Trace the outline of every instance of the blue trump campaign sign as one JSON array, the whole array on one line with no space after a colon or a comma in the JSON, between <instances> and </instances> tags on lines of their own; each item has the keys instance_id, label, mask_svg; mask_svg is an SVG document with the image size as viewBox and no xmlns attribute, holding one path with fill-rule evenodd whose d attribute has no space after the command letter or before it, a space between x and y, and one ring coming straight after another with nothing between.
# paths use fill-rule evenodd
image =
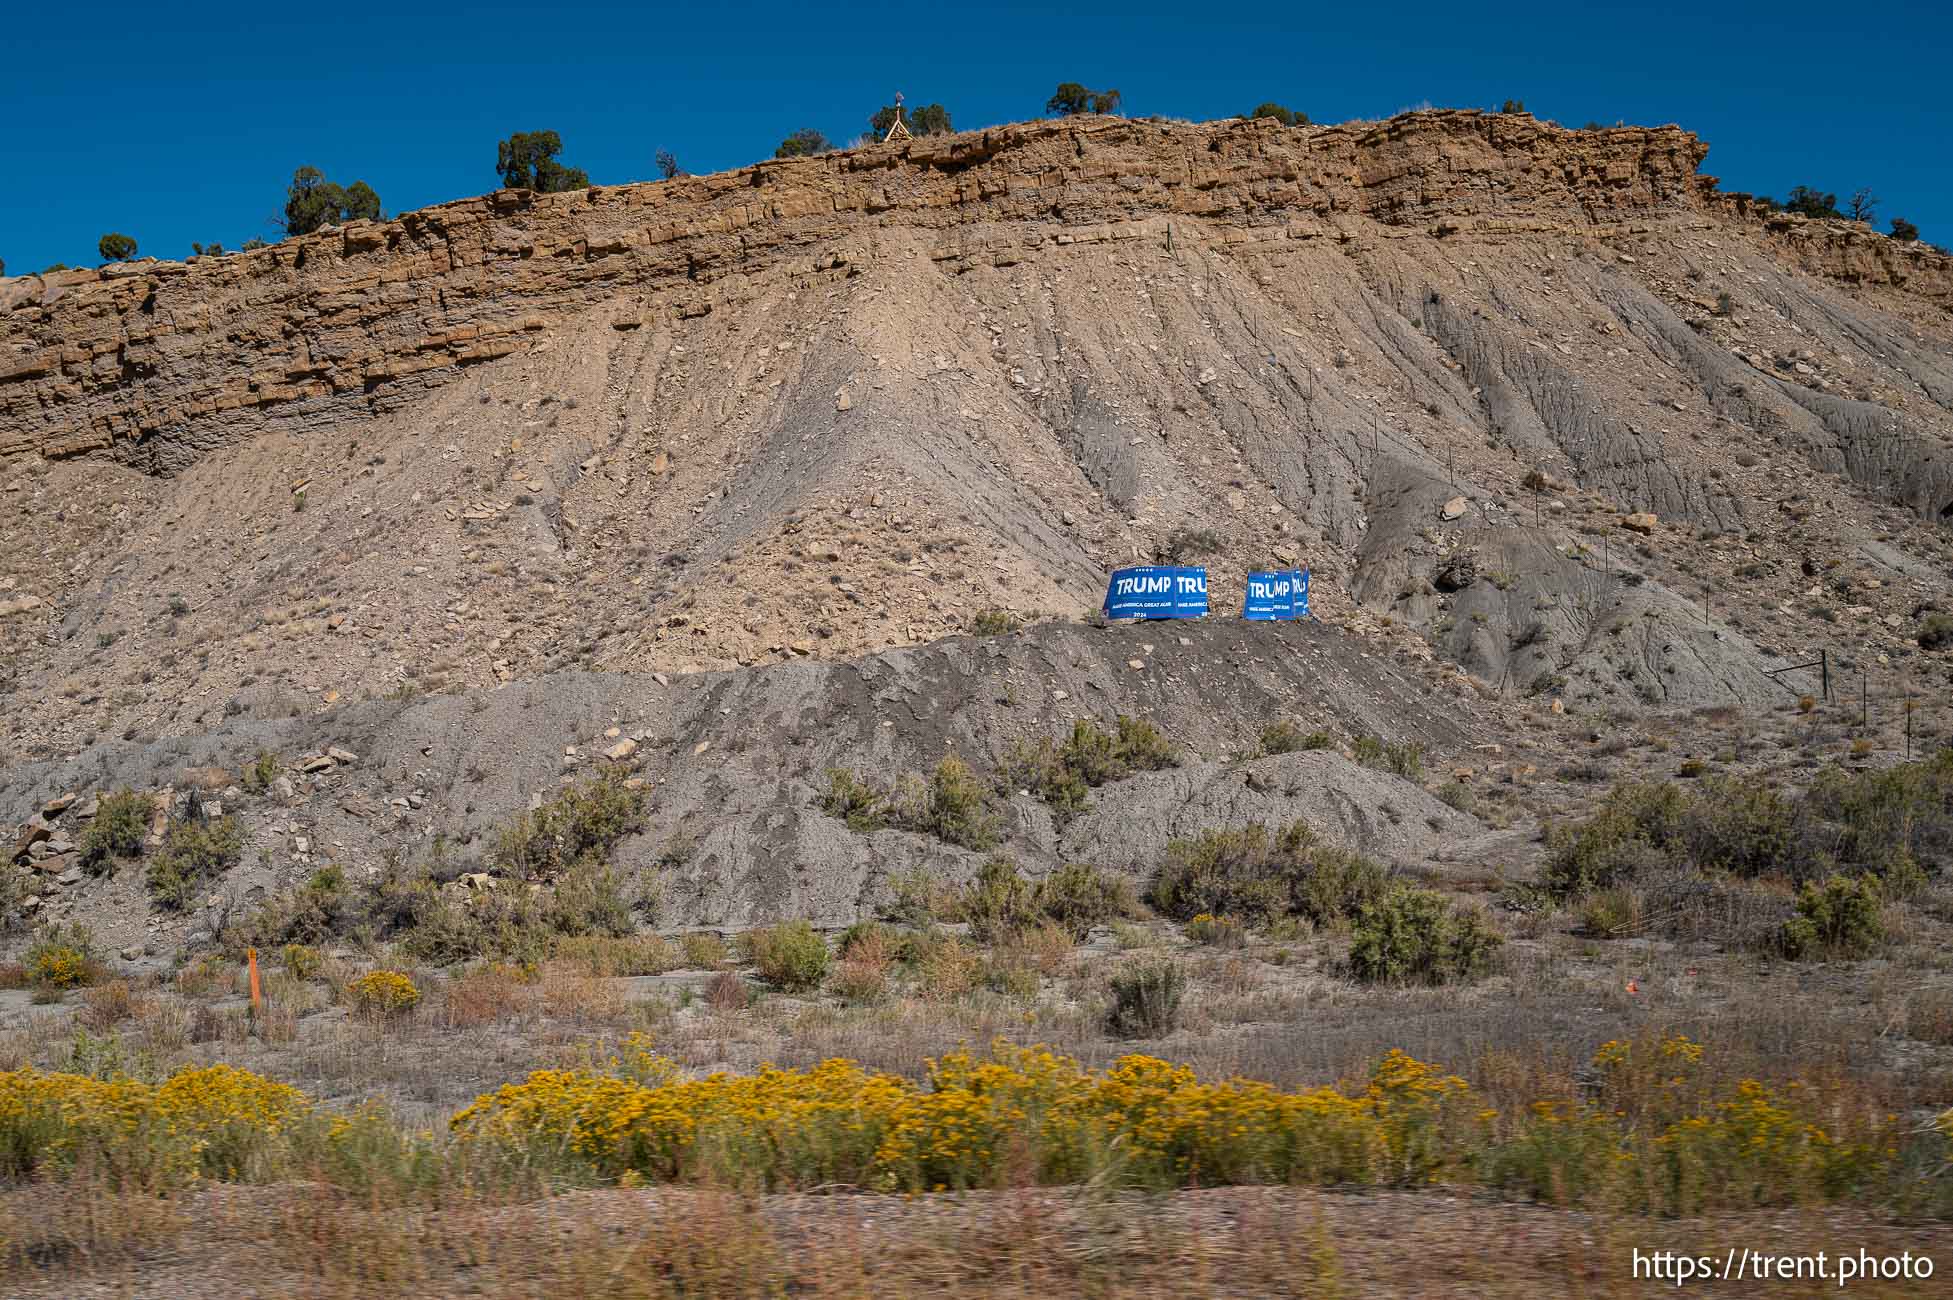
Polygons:
<instances>
[{"instance_id":1,"label":"blue trump campaign sign","mask_svg":"<svg viewBox=\"0 0 1953 1300\"><path fill-rule=\"evenodd\" d=\"M1104 603L1104 612L1109 619L1143 618L1152 619L1204 617L1208 611L1205 568L1178 566L1136 566L1113 571Z\"/></svg>"},{"instance_id":2,"label":"blue trump campaign sign","mask_svg":"<svg viewBox=\"0 0 1953 1300\"><path fill-rule=\"evenodd\" d=\"M1309 572L1305 570L1252 572L1248 575L1243 615L1244 619L1258 621L1295 619L1308 616Z\"/></svg>"}]
</instances>

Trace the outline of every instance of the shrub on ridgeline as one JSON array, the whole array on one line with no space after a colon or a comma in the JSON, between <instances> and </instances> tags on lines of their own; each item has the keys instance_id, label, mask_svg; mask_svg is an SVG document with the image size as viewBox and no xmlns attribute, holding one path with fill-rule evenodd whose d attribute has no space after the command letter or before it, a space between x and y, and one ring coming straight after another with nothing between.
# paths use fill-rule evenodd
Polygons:
<instances>
[{"instance_id":1,"label":"shrub on ridgeline","mask_svg":"<svg viewBox=\"0 0 1953 1300\"><path fill-rule=\"evenodd\" d=\"M781 159L812 156L832 151L834 145L819 131L812 128L801 128L788 136L776 147L774 158Z\"/></svg>"},{"instance_id":2,"label":"shrub on ridgeline","mask_svg":"<svg viewBox=\"0 0 1953 1300\"><path fill-rule=\"evenodd\" d=\"M1309 125L1310 120L1306 114L1272 102L1265 102L1256 106L1247 116L1251 119L1272 118L1287 126Z\"/></svg>"},{"instance_id":3,"label":"shrub on ridgeline","mask_svg":"<svg viewBox=\"0 0 1953 1300\"><path fill-rule=\"evenodd\" d=\"M376 192L363 181L356 181L348 188L329 181L316 167L302 166L295 170L289 186L281 220L277 222L287 236L308 234L328 225L340 225L355 219L379 220L381 213L380 201Z\"/></svg>"},{"instance_id":4,"label":"shrub on ridgeline","mask_svg":"<svg viewBox=\"0 0 1953 1300\"><path fill-rule=\"evenodd\" d=\"M98 242L98 253L105 262L127 261L135 256L138 248L137 243L132 237L118 233L110 233L102 236Z\"/></svg>"},{"instance_id":5,"label":"shrub on ridgeline","mask_svg":"<svg viewBox=\"0 0 1953 1300\"><path fill-rule=\"evenodd\" d=\"M903 119L910 132L916 136L952 133L950 112L939 103L904 108ZM887 136L896 119L896 107L890 104L878 110L869 120L869 130L877 141Z\"/></svg>"},{"instance_id":6,"label":"shrub on ridgeline","mask_svg":"<svg viewBox=\"0 0 1953 1300\"><path fill-rule=\"evenodd\" d=\"M1088 114L1110 115L1117 112L1121 101L1121 92L1115 89L1096 91L1074 82L1060 83L1045 105L1045 112L1059 117Z\"/></svg>"},{"instance_id":7,"label":"shrub on ridgeline","mask_svg":"<svg viewBox=\"0 0 1953 1300\"><path fill-rule=\"evenodd\" d=\"M553 130L532 132L518 132L498 143L496 170L503 186L509 189L525 189L540 193L556 193L587 189L591 183L584 169L563 166L556 157L564 147L559 133Z\"/></svg>"},{"instance_id":8,"label":"shrub on ridgeline","mask_svg":"<svg viewBox=\"0 0 1953 1300\"><path fill-rule=\"evenodd\" d=\"M1920 236L1918 227L1913 223L1901 217L1893 217L1890 222L1890 237L1896 241L1908 242L1918 240Z\"/></svg>"}]
</instances>

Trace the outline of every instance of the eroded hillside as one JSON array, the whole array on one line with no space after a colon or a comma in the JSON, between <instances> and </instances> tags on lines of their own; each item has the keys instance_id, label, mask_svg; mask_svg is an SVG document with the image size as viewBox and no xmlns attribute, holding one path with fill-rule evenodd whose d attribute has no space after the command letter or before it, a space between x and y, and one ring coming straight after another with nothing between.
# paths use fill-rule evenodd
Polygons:
<instances>
[{"instance_id":1,"label":"eroded hillside","mask_svg":"<svg viewBox=\"0 0 1953 1300\"><path fill-rule=\"evenodd\" d=\"M986 608L1077 617L1096 605L1110 566L1168 554L1208 562L1223 612L1250 565L1309 563L1320 615L1416 657L1449 661L1517 701L1672 707L1781 698L1764 672L1821 644L1906 667L1945 578L1940 512L1953 506L1945 443L1953 427L1953 264L1851 225L1757 216L1696 172L1707 148L1680 128L1568 131L1519 116L1430 112L1339 128L1097 119L1026 124L655 184L546 196L509 191L190 264L144 261L0 282L0 436L8 750L51 757L99 738L197 734L231 716L317 713L363 697L487 685L571 667L674 672L852 655L958 632Z\"/></svg>"}]
</instances>

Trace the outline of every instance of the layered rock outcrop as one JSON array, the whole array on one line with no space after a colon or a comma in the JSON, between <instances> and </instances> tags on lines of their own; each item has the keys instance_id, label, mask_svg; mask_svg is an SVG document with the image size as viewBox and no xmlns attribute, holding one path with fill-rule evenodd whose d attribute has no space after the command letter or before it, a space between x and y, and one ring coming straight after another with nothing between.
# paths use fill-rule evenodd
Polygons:
<instances>
[{"instance_id":1,"label":"layered rock outcrop","mask_svg":"<svg viewBox=\"0 0 1953 1300\"><path fill-rule=\"evenodd\" d=\"M389 222L355 222L253 251L183 263L146 260L0 281L0 457L105 453L152 472L178 469L206 449L274 424L301 430L369 416L483 362L528 348L564 313L611 305L621 330L665 314L701 315L723 300L725 278L794 257L827 267L861 253L850 237L895 222L931 231L949 268L1010 263L1035 246L1180 233L1225 244L1348 238L1372 223L1442 235L1601 226L1705 202L1702 142L1678 127L1569 131L1520 116L1432 110L1381 123L1290 129L1265 120L1193 124L1103 118L1033 123L755 166L719 175L550 195L508 190L413 212ZM1795 257L1830 275L1881 279L1944 294L1947 259L1862 234L1783 229Z\"/></svg>"}]
</instances>

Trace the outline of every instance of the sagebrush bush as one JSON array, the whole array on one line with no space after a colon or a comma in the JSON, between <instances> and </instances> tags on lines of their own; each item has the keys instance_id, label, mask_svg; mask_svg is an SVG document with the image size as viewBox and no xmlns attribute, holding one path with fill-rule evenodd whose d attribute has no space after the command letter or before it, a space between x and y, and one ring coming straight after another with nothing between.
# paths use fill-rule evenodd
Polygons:
<instances>
[{"instance_id":1,"label":"sagebrush bush","mask_svg":"<svg viewBox=\"0 0 1953 1300\"><path fill-rule=\"evenodd\" d=\"M149 797L127 788L104 796L99 800L96 815L82 831L77 841L81 864L95 874L108 870L116 859L134 857L142 851L153 805Z\"/></svg>"},{"instance_id":2,"label":"sagebrush bush","mask_svg":"<svg viewBox=\"0 0 1953 1300\"><path fill-rule=\"evenodd\" d=\"M1451 906L1443 896L1428 890L1399 887L1361 908L1352 930L1351 971L1357 979L1375 983L1435 985L1474 979L1485 973L1503 941L1477 910Z\"/></svg>"},{"instance_id":3,"label":"sagebrush bush","mask_svg":"<svg viewBox=\"0 0 1953 1300\"><path fill-rule=\"evenodd\" d=\"M1182 921L1200 913L1231 916L1249 924L1263 924L1280 916L1302 916L1320 925L1351 915L1365 902L1381 894L1388 878L1385 869L1368 859L1320 842L1307 824L1298 821L1272 834L1259 822L1240 829L1207 831L1196 839L1172 841L1150 891L1152 902L1163 914Z\"/></svg>"},{"instance_id":4,"label":"sagebrush bush","mask_svg":"<svg viewBox=\"0 0 1953 1300\"><path fill-rule=\"evenodd\" d=\"M1015 744L999 778L1006 788L1023 787L1052 807L1061 817L1072 815L1086 808L1090 790L1144 771L1156 771L1178 763L1170 743L1150 722L1121 715L1115 719L1114 731L1108 732L1089 719L1076 720L1069 735L1060 743L1044 736L1033 745Z\"/></svg>"},{"instance_id":5,"label":"sagebrush bush","mask_svg":"<svg viewBox=\"0 0 1953 1300\"><path fill-rule=\"evenodd\" d=\"M1294 721L1283 719L1264 727L1260 736L1260 749L1266 755L1276 755L1305 751L1326 750L1334 747L1334 739L1326 732L1321 730L1306 733Z\"/></svg>"},{"instance_id":6,"label":"sagebrush bush","mask_svg":"<svg viewBox=\"0 0 1953 1300\"><path fill-rule=\"evenodd\" d=\"M242 859L243 829L234 816L227 815L209 822L192 819L173 820L165 834L163 844L150 861L146 875L148 886L161 905L172 910L183 910L191 906L203 886L230 871Z\"/></svg>"},{"instance_id":7,"label":"sagebrush bush","mask_svg":"<svg viewBox=\"0 0 1953 1300\"><path fill-rule=\"evenodd\" d=\"M1410 779L1417 779L1422 773L1423 746L1412 741L1390 742L1379 736L1361 735L1352 742L1352 753L1358 764L1382 769Z\"/></svg>"},{"instance_id":8,"label":"sagebrush bush","mask_svg":"<svg viewBox=\"0 0 1953 1300\"><path fill-rule=\"evenodd\" d=\"M817 988L826 977L831 956L825 940L802 919L746 932L741 938L746 956L757 968L762 979L780 989L796 992Z\"/></svg>"},{"instance_id":9,"label":"sagebrush bush","mask_svg":"<svg viewBox=\"0 0 1953 1300\"><path fill-rule=\"evenodd\" d=\"M1009 610L992 608L978 611L972 618L971 630L974 635L983 636L995 636L1008 634L1016 629L1020 623L1018 616Z\"/></svg>"},{"instance_id":10,"label":"sagebrush bush","mask_svg":"<svg viewBox=\"0 0 1953 1300\"><path fill-rule=\"evenodd\" d=\"M1127 878L1083 863L1072 863L1060 867L1038 884L1036 901L1039 912L1062 928L1075 940L1083 940L1091 929L1137 913L1138 903L1132 884Z\"/></svg>"},{"instance_id":11,"label":"sagebrush bush","mask_svg":"<svg viewBox=\"0 0 1953 1300\"><path fill-rule=\"evenodd\" d=\"M1858 774L1834 768L1821 772L1802 793L1790 794L1755 778L1711 777L1689 791L1668 783L1625 783L1614 788L1594 813L1578 824L1548 828L1548 860L1540 884L1558 900L1577 899L1595 891L1629 885L1653 872L1682 869L1739 879L1775 879L1799 885L1841 872L1873 876L1887 897L1904 897L1941 872L1953 850L1953 749L1926 760Z\"/></svg>"},{"instance_id":12,"label":"sagebrush bush","mask_svg":"<svg viewBox=\"0 0 1953 1300\"><path fill-rule=\"evenodd\" d=\"M271 752L261 750L254 761L243 766L240 775L242 787L248 792L254 794L263 794L277 777L279 768L277 756Z\"/></svg>"},{"instance_id":13,"label":"sagebrush bush","mask_svg":"<svg viewBox=\"0 0 1953 1300\"><path fill-rule=\"evenodd\" d=\"M567 788L532 811L525 812L497 833L489 860L518 880L556 874L579 862L604 858L619 840L644 828L648 797L644 789L628 787L622 773L611 770Z\"/></svg>"},{"instance_id":14,"label":"sagebrush bush","mask_svg":"<svg viewBox=\"0 0 1953 1300\"><path fill-rule=\"evenodd\" d=\"M1036 886L1023 877L1015 861L1005 856L995 856L985 861L961 894L960 913L970 927L971 935L980 942L996 943L1035 923L1040 918Z\"/></svg>"},{"instance_id":15,"label":"sagebrush bush","mask_svg":"<svg viewBox=\"0 0 1953 1300\"><path fill-rule=\"evenodd\" d=\"M991 792L961 759L952 755L940 760L926 781L912 774L905 779L895 798L894 824L903 829L930 834L944 842L979 851L990 848L997 840L996 818L989 808Z\"/></svg>"},{"instance_id":16,"label":"sagebrush bush","mask_svg":"<svg viewBox=\"0 0 1953 1300\"><path fill-rule=\"evenodd\" d=\"M1112 1033L1127 1037L1160 1037L1175 1028L1178 1022L1185 986L1185 974L1179 964L1167 959L1142 960L1114 974L1110 980L1111 1003L1108 1013L1108 1026Z\"/></svg>"},{"instance_id":17,"label":"sagebrush bush","mask_svg":"<svg viewBox=\"0 0 1953 1300\"><path fill-rule=\"evenodd\" d=\"M1784 953L1793 959L1835 958L1851 959L1869 956L1882 945L1885 935L1880 915L1881 897L1877 882L1870 877L1834 875L1821 882L1808 882L1802 886L1796 904L1796 915L1784 923L1780 941Z\"/></svg>"},{"instance_id":18,"label":"sagebrush bush","mask_svg":"<svg viewBox=\"0 0 1953 1300\"><path fill-rule=\"evenodd\" d=\"M843 819L850 830L864 832L879 829L885 822L884 804L887 797L859 778L849 768L831 767L827 771L828 789L822 799L822 808L827 814Z\"/></svg>"}]
</instances>

